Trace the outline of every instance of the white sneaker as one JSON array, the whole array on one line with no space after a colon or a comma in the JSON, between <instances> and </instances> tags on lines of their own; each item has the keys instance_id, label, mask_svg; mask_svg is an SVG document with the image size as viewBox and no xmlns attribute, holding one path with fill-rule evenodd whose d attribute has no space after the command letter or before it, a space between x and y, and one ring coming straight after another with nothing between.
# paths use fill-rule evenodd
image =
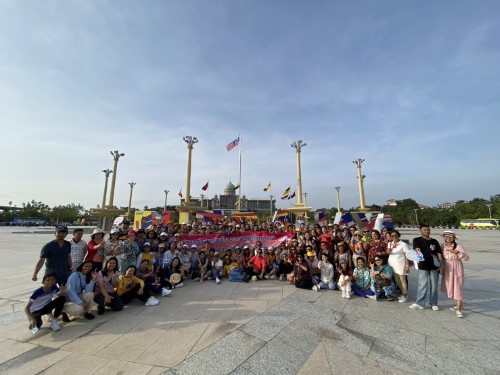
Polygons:
<instances>
[{"instance_id":1,"label":"white sneaker","mask_svg":"<svg viewBox=\"0 0 500 375\"><path fill-rule=\"evenodd\" d=\"M159 301L152 296L146 301L145 306L155 306L159 304Z\"/></svg>"},{"instance_id":2,"label":"white sneaker","mask_svg":"<svg viewBox=\"0 0 500 375\"><path fill-rule=\"evenodd\" d=\"M350 292L346 292L345 297L346 299L350 299L351 297L351 293Z\"/></svg>"},{"instance_id":3,"label":"white sneaker","mask_svg":"<svg viewBox=\"0 0 500 375\"><path fill-rule=\"evenodd\" d=\"M253 275L255 276L252 276L251 280L253 281L257 281L257 276Z\"/></svg>"},{"instance_id":4,"label":"white sneaker","mask_svg":"<svg viewBox=\"0 0 500 375\"><path fill-rule=\"evenodd\" d=\"M177 284L176 283L175 288L179 288L183 287L183 283L178 283L180 284Z\"/></svg>"},{"instance_id":5,"label":"white sneaker","mask_svg":"<svg viewBox=\"0 0 500 375\"><path fill-rule=\"evenodd\" d=\"M313 291L318 292L318 286L317 285L313 285L312 289Z\"/></svg>"},{"instance_id":6,"label":"white sneaker","mask_svg":"<svg viewBox=\"0 0 500 375\"><path fill-rule=\"evenodd\" d=\"M344 290L342 290L342 295L341 296L342 298L346 298L346 291Z\"/></svg>"},{"instance_id":7,"label":"white sneaker","mask_svg":"<svg viewBox=\"0 0 500 375\"><path fill-rule=\"evenodd\" d=\"M172 290L166 289L167 288L163 288L161 293L162 297L163 297L167 296L171 294Z\"/></svg>"},{"instance_id":8,"label":"white sneaker","mask_svg":"<svg viewBox=\"0 0 500 375\"><path fill-rule=\"evenodd\" d=\"M378 298L374 295L367 295L366 297L368 298L376 301L377 299Z\"/></svg>"},{"instance_id":9,"label":"white sneaker","mask_svg":"<svg viewBox=\"0 0 500 375\"><path fill-rule=\"evenodd\" d=\"M433 305L432 308L433 311L439 311L439 307L437 305Z\"/></svg>"},{"instance_id":10,"label":"white sneaker","mask_svg":"<svg viewBox=\"0 0 500 375\"><path fill-rule=\"evenodd\" d=\"M57 322L56 319L53 319L51 322L51 329L54 331L58 331L62 328L61 327Z\"/></svg>"},{"instance_id":11,"label":"white sneaker","mask_svg":"<svg viewBox=\"0 0 500 375\"><path fill-rule=\"evenodd\" d=\"M455 307L450 307L450 310L454 312L457 311L457 306L453 306Z\"/></svg>"},{"instance_id":12,"label":"white sneaker","mask_svg":"<svg viewBox=\"0 0 500 375\"><path fill-rule=\"evenodd\" d=\"M264 279L269 280L270 278L270 276L269 275L265 275L264 278Z\"/></svg>"},{"instance_id":13,"label":"white sneaker","mask_svg":"<svg viewBox=\"0 0 500 375\"><path fill-rule=\"evenodd\" d=\"M463 318L463 315L461 311L460 310L456 310L456 316L459 318Z\"/></svg>"},{"instance_id":14,"label":"white sneaker","mask_svg":"<svg viewBox=\"0 0 500 375\"><path fill-rule=\"evenodd\" d=\"M216 284L219 284L221 281L219 278L216 278Z\"/></svg>"},{"instance_id":15,"label":"white sneaker","mask_svg":"<svg viewBox=\"0 0 500 375\"><path fill-rule=\"evenodd\" d=\"M400 296L398 300L399 303L406 303L407 301L407 297L401 296Z\"/></svg>"},{"instance_id":16,"label":"white sneaker","mask_svg":"<svg viewBox=\"0 0 500 375\"><path fill-rule=\"evenodd\" d=\"M424 307L416 303L413 304L409 306L410 309L419 310L423 310L424 308Z\"/></svg>"}]
</instances>

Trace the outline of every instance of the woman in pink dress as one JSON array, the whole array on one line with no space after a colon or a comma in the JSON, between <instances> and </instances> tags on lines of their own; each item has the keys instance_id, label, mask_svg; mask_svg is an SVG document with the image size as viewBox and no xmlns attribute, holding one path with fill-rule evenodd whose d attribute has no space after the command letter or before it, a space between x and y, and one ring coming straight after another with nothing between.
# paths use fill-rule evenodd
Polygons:
<instances>
[{"instance_id":1,"label":"woman in pink dress","mask_svg":"<svg viewBox=\"0 0 500 375\"><path fill-rule=\"evenodd\" d=\"M454 232L450 231L445 231L443 234L445 241L443 247L443 255L445 266L445 271L441 285L441 291L447 293L448 297L456 300L456 307L451 308L459 318L463 318L462 309L463 305L462 301L463 297L462 296L464 285L464 272L463 261L468 261L469 257L461 245L458 245L455 240L456 236Z\"/></svg>"}]
</instances>

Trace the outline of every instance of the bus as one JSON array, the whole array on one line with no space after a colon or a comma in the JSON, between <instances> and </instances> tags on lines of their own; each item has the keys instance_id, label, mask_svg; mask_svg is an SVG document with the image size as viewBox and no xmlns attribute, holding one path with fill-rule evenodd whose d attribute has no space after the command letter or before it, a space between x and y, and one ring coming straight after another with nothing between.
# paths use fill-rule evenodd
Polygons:
<instances>
[{"instance_id":1,"label":"bus","mask_svg":"<svg viewBox=\"0 0 500 375\"><path fill-rule=\"evenodd\" d=\"M462 219L460 222L460 227L463 229L496 229L500 228L500 221L499 219L487 218L481 218L477 219Z\"/></svg>"}]
</instances>

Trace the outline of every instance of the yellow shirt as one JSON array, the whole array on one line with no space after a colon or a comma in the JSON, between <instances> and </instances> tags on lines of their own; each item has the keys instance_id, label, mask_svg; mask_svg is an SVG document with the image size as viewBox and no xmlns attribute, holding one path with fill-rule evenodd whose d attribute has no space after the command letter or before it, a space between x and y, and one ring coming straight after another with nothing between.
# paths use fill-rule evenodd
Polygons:
<instances>
[{"instance_id":1,"label":"yellow shirt","mask_svg":"<svg viewBox=\"0 0 500 375\"><path fill-rule=\"evenodd\" d=\"M117 295L121 295L131 290L136 284L140 284L143 289L144 285L144 281L135 276L127 276L125 275L120 277L120 280L118 285L116 289Z\"/></svg>"}]
</instances>

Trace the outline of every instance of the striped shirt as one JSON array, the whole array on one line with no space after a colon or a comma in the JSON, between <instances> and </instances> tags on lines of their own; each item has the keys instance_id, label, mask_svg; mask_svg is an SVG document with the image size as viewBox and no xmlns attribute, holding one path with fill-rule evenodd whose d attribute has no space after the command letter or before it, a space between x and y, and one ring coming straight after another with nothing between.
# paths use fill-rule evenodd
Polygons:
<instances>
[{"instance_id":1,"label":"striped shirt","mask_svg":"<svg viewBox=\"0 0 500 375\"><path fill-rule=\"evenodd\" d=\"M80 240L77 244L72 238L70 242L71 246L71 255L72 263L74 264L78 263L82 263L86 252L87 246L87 245L86 241L82 240Z\"/></svg>"}]
</instances>

